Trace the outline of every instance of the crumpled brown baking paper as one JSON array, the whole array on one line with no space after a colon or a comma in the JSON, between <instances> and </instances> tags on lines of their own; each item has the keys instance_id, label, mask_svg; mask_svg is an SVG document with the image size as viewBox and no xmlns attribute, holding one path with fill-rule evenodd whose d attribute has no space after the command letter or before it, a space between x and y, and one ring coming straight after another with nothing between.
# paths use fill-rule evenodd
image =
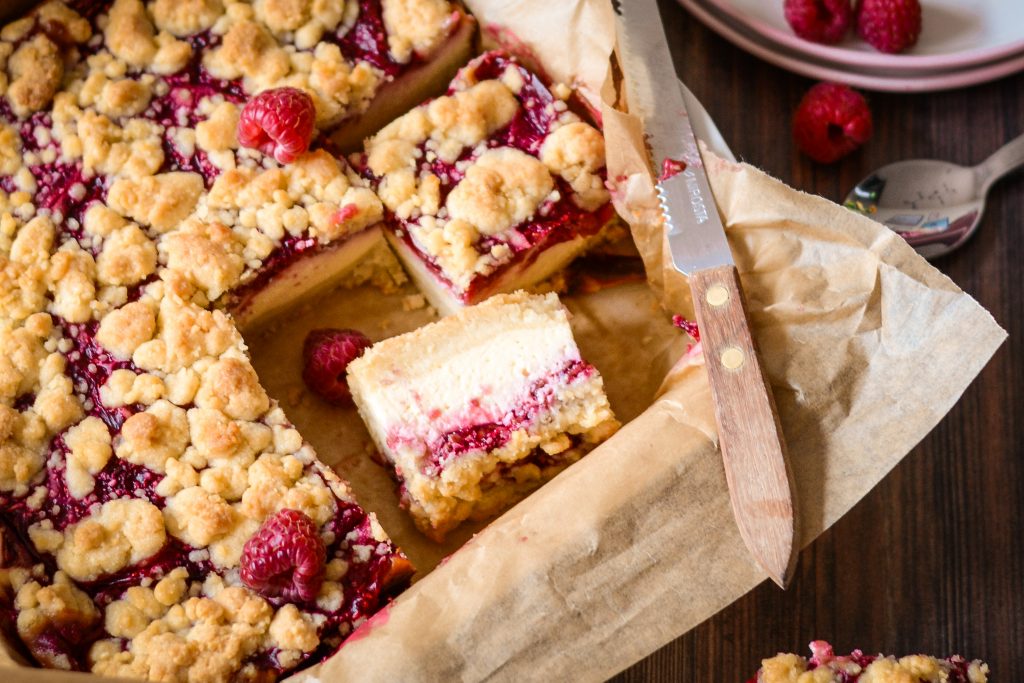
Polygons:
<instances>
[{"instance_id":1,"label":"crumpled brown baking paper","mask_svg":"<svg viewBox=\"0 0 1024 683\"><path fill-rule=\"evenodd\" d=\"M650 286L638 283L565 299L582 353L602 371L614 410L627 425L613 438L486 528L467 528L440 547L421 537L398 506L391 480L369 457L369 439L355 412L331 408L304 393L299 375L301 341L316 326L357 327L376 339L412 329L432 319L412 290L388 294L369 289L335 292L249 342L260 377L323 458L351 481L358 496L421 569L418 582L353 635L335 656L292 680L355 681L599 680L608 677L698 624L765 579L745 550L732 517L700 348L669 324L670 313L689 311L689 288L668 262L636 119L614 110L617 92L608 67L615 36L610 6L599 0L476 0L468 3L488 36L532 53L552 78L577 85L604 122L617 209L628 219L648 269ZM726 162L705 153L705 161L745 288L750 315L780 411L796 481L802 542L809 543L864 496L947 412L1006 336L990 315L890 231L825 200L797 192L747 166ZM30 672L34 681L100 680L82 675Z\"/></svg>"}]
</instances>

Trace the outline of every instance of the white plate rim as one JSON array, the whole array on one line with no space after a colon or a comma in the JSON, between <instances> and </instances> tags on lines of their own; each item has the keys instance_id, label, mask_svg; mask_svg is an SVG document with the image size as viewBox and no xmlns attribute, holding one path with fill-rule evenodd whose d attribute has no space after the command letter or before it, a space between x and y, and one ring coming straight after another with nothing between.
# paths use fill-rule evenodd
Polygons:
<instances>
[{"instance_id":1,"label":"white plate rim","mask_svg":"<svg viewBox=\"0 0 1024 683\"><path fill-rule=\"evenodd\" d=\"M1001 61L1024 52L1024 38L992 47L972 49L943 54L927 55L871 53L809 42L767 23L757 20L742 12L727 0L706 0L707 3L770 42L777 43L795 52L818 59L828 60L840 64L907 71L930 71L968 68L991 62Z\"/></svg>"},{"instance_id":2,"label":"white plate rim","mask_svg":"<svg viewBox=\"0 0 1024 683\"><path fill-rule=\"evenodd\" d=\"M678 0L681 4L705 25L736 46L776 66L815 79L839 82L869 90L893 92L928 92L952 89L982 83L1009 75L1024 69L1024 53L994 64L986 64L974 69L910 77L888 77L850 71L792 57L782 52L778 45L766 45L753 37L744 35L740 27L734 27L724 19L716 16L711 8L704 6L697 0Z\"/></svg>"}]
</instances>

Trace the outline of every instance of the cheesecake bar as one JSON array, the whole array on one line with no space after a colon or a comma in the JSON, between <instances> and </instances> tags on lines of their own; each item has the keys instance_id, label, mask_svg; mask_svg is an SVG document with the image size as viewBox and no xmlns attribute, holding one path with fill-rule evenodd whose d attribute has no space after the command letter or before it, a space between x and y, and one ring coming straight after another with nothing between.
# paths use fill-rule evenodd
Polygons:
<instances>
[{"instance_id":1,"label":"cheesecake bar","mask_svg":"<svg viewBox=\"0 0 1024 683\"><path fill-rule=\"evenodd\" d=\"M535 295L520 292L496 296L413 332L379 342L348 366L348 379L353 398L379 450L394 468L403 500L421 531L438 541L465 519L484 519L499 513L591 450L618 429L597 370L581 358L568 322L567 313L555 294Z\"/></svg>"},{"instance_id":2,"label":"cheesecake bar","mask_svg":"<svg viewBox=\"0 0 1024 683\"><path fill-rule=\"evenodd\" d=\"M48 0L31 15L6 26L0 39L0 65L7 66L0 135L9 144L5 190L14 197L12 209L31 204L69 223L84 240L146 253L144 272L113 274L123 259L111 257L100 275L115 288L167 269L183 296L228 309L244 328L270 318L298 298L348 280L404 278L373 225L381 219L381 204L372 191L335 153L339 145L355 145L403 107L441 89L469 53L473 22L448 0L364 0L344 3L268 0L253 3L216 0ZM308 100L313 128L301 148L310 151L292 163L277 163L271 155L240 143L238 128L248 106L261 94L282 89L300 91ZM88 220L87 211L97 205L113 210ZM283 110L276 115L287 122L296 112Z\"/></svg>"},{"instance_id":3,"label":"cheesecake bar","mask_svg":"<svg viewBox=\"0 0 1024 683\"><path fill-rule=\"evenodd\" d=\"M763 661L761 669L748 683L855 683L859 681L874 683L930 683L938 681L945 683L987 683L989 667L979 660L969 661L959 655L942 659L924 655L911 655L897 659L880 655L867 655L857 649L847 656L837 656L830 645L822 640L810 643L812 656L808 659L796 654L781 654Z\"/></svg>"},{"instance_id":4,"label":"cheesecake bar","mask_svg":"<svg viewBox=\"0 0 1024 683\"><path fill-rule=\"evenodd\" d=\"M435 307L445 314L494 294L529 287L562 268L593 241L613 216L605 183L605 153L602 133L569 109L570 90L563 86L550 87L514 59L496 51L477 57L459 72L445 95L424 104L391 123L366 142L362 166L387 209L388 238L411 275Z\"/></svg>"},{"instance_id":5,"label":"cheesecake bar","mask_svg":"<svg viewBox=\"0 0 1024 683\"><path fill-rule=\"evenodd\" d=\"M462 13L445 0L362 0L344 3L270 0L49 0L0 29L0 348L0 626L25 659L46 666L134 678L176 681L272 680L328 655L409 577L410 564L342 480L323 464L260 385L237 327L286 307L308 289L333 283L345 269L369 278L396 265L377 227L383 207L366 182L332 151L332 138L415 68L427 69L463 25Z\"/></svg>"}]
</instances>

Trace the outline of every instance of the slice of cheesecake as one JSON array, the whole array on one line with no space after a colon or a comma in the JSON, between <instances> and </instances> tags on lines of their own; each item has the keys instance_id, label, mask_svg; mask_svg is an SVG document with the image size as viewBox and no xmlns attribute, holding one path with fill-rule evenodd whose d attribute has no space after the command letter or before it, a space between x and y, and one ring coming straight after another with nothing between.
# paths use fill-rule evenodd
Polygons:
<instances>
[{"instance_id":1,"label":"slice of cheesecake","mask_svg":"<svg viewBox=\"0 0 1024 683\"><path fill-rule=\"evenodd\" d=\"M438 541L465 519L484 519L499 513L591 450L618 429L597 370L581 358L568 322L567 312L554 294L534 295L519 292L492 298L418 330L377 343L348 367L348 381L355 401L379 449L395 468L403 500L422 532Z\"/></svg>"},{"instance_id":2,"label":"slice of cheesecake","mask_svg":"<svg viewBox=\"0 0 1024 683\"><path fill-rule=\"evenodd\" d=\"M937 658L925 655L911 655L897 659L880 655L868 655L857 649L847 656L835 656L832 646L822 640L810 643L812 656L808 659L796 654L782 654L763 660L761 669L747 683L855 683L859 681L874 683L931 683L937 681L944 683L987 683L989 670L988 665L978 660L969 660L957 655L946 658Z\"/></svg>"},{"instance_id":3,"label":"slice of cheesecake","mask_svg":"<svg viewBox=\"0 0 1024 683\"><path fill-rule=\"evenodd\" d=\"M448 313L497 293L529 287L562 268L592 242L614 215L605 186L605 154L602 133L568 109L571 91L563 86L550 88L513 58L492 51L472 61L455 77L446 95L427 102L387 126L366 142L363 166L388 211L388 239L420 288L440 312Z\"/></svg>"}]
</instances>

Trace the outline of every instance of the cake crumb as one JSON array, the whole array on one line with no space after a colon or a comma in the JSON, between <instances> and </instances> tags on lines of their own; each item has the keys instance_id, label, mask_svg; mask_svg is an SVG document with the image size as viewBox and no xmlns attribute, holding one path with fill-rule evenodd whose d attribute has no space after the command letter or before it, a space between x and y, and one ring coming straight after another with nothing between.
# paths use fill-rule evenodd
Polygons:
<instances>
[{"instance_id":1,"label":"cake crumb","mask_svg":"<svg viewBox=\"0 0 1024 683\"><path fill-rule=\"evenodd\" d=\"M403 297L402 302L402 310L407 312L417 310L426 307L426 298L421 294L414 294Z\"/></svg>"}]
</instances>

